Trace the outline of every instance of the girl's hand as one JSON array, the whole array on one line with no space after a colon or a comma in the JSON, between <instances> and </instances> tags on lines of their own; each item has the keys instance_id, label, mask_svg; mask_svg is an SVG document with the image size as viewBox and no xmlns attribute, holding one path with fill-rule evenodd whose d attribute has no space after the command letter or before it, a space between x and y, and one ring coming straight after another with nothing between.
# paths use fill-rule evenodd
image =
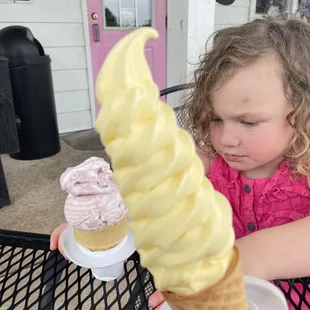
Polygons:
<instances>
[{"instance_id":1,"label":"girl's hand","mask_svg":"<svg viewBox=\"0 0 310 310\"><path fill-rule=\"evenodd\" d=\"M165 301L165 300L163 296L159 291L156 291L150 296L149 301L149 305L156 310L160 310L160 309L162 305Z\"/></svg>"},{"instance_id":2,"label":"girl's hand","mask_svg":"<svg viewBox=\"0 0 310 310\"><path fill-rule=\"evenodd\" d=\"M65 254L63 249L62 244L60 237L61 235L68 225L69 224L63 223L56 228L51 235L50 242L50 250L53 251L57 249L58 249L65 259L68 259Z\"/></svg>"}]
</instances>

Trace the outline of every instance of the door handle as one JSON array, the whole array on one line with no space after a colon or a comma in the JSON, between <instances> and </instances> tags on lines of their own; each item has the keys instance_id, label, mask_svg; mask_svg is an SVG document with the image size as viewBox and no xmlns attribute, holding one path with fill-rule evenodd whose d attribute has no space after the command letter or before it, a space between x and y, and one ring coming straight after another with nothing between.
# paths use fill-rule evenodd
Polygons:
<instances>
[{"instance_id":1,"label":"door handle","mask_svg":"<svg viewBox=\"0 0 310 310\"><path fill-rule=\"evenodd\" d=\"M100 36L99 25L97 24L93 24L92 26L93 30L93 34L94 42L100 42Z\"/></svg>"}]
</instances>

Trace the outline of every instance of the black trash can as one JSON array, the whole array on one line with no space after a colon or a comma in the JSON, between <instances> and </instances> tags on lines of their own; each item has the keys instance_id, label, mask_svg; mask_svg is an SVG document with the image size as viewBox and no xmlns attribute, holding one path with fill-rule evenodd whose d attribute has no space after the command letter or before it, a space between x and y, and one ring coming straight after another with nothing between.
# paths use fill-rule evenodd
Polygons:
<instances>
[{"instance_id":1,"label":"black trash can","mask_svg":"<svg viewBox=\"0 0 310 310\"><path fill-rule=\"evenodd\" d=\"M10 74L17 125L20 152L9 154L13 158L23 160L30 160L39 159L55 155L60 151L60 143L56 112L55 101L51 68L51 60L48 55L44 55L44 51L41 45L33 36L31 32L28 28L19 26L11 26L0 30L0 53L6 53L5 57L9 59ZM4 38L7 41L3 42Z\"/></svg>"},{"instance_id":2,"label":"black trash can","mask_svg":"<svg viewBox=\"0 0 310 310\"><path fill-rule=\"evenodd\" d=\"M29 57L19 63L18 62L10 63L10 71L15 111L17 118L19 143L21 152L9 155L13 158L27 160L44 158L54 155L60 151L60 145L54 94L52 77L50 65L51 61L49 55L39 56Z\"/></svg>"},{"instance_id":3,"label":"black trash can","mask_svg":"<svg viewBox=\"0 0 310 310\"><path fill-rule=\"evenodd\" d=\"M19 148L16 125L16 120L13 102L8 62L8 58L0 57L0 154L4 154L14 152L18 152Z\"/></svg>"}]
</instances>

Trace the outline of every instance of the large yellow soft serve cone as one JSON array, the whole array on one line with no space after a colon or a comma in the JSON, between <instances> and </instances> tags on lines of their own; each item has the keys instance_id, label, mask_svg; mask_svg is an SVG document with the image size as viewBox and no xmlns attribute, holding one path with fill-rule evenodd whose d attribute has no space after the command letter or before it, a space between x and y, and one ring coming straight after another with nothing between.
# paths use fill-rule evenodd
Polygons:
<instances>
[{"instance_id":1,"label":"large yellow soft serve cone","mask_svg":"<svg viewBox=\"0 0 310 310\"><path fill-rule=\"evenodd\" d=\"M232 270L241 276L241 284L237 296L238 309L247 309L244 290L237 252L234 248L235 239L232 224L232 215L230 205L223 195L215 191L209 180L205 177L202 163L195 151L195 146L192 138L188 132L178 128L173 111L169 106L159 100L159 90L152 77L143 49L148 39L157 39L157 32L151 28L140 28L132 32L117 43L108 56L98 76L96 87L96 95L102 107L96 122L96 128L109 156L111 157L115 180L120 188L123 199L129 210L130 228L134 235L137 249L140 254L142 265L150 270L154 278L157 289L162 291L174 309L179 309L178 304L191 303L191 296L197 297L201 291L205 296L215 291L218 284L231 278Z\"/></svg>"}]
</instances>

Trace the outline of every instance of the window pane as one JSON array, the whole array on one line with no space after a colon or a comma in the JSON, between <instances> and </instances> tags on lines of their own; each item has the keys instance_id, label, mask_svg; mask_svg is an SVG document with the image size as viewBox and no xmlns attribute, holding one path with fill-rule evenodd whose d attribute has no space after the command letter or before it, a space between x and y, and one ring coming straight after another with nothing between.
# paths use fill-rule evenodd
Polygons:
<instances>
[{"instance_id":1,"label":"window pane","mask_svg":"<svg viewBox=\"0 0 310 310\"><path fill-rule=\"evenodd\" d=\"M119 27L120 25L119 6L119 1L117 0L104 0L105 14L104 13L105 19L105 25L108 27Z\"/></svg>"},{"instance_id":2,"label":"window pane","mask_svg":"<svg viewBox=\"0 0 310 310\"><path fill-rule=\"evenodd\" d=\"M148 26L152 26L152 0L138 0L138 7L137 26L139 27Z\"/></svg>"},{"instance_id":3,"label":"window pane","mask_svg":"<svg viewBox=\"0 0 310 310\"><path fill-rule=\"evenodd\" d=\"M269 6L269 0L257 0L256 3L256 13L263 13L261 14L267 13Z\"/></svg>"},{"instance_id":4,"label":"window pane","mask_svg":"<svg viewBox=\"0 0 310 310\"><path fill-rule=\"evenodd\" d=\"M299 9L300 12L302 17L305 16L308 18L310 18L310 1L308 0L302 0L298 3L300 4Z\"/></svg>"},{"instance_id":5,"label":"window pane","mask_svg":"<svg viewBox=\"0 0 310 310\"><path fill-rule=\"evenodd\" d=\"M135 1L133 0L121 0L121 13L120 17L121 21L121 26L124 27L136 27L136 16Z\"/></svg>"},{"instance_id":6,"label":"window pane","mask_svg":"<svg viewBox=\"0 0 310 310\"><path fill-rule=\"evenodd\" d=\"M287 4L287 0L256 0L256 13L261 14L266 14L271 10L274 12L278 11L279 13L285 11L286 9Z\"/></svg>"},{"instance_id":7,"label":"window pane","mask_svg":"<svg viewBox=\"0 0 310 310\"><path fill-rule=\"evenodd\" d=\"M121 7L124 8L135 8L135 1L133 0L121 0Z\"/></svg>"},{"instance_id":8,"label":"window pane","mask_svg":"<svg viewBox=\"0 0 310 310\"><path fill-rule=\"evenodd\" d=\"M105 23L104 23L106 27L117 27L128 28L148 26L152 26L152 0L104 0L103 4L105 8Z\"/></svg>"}]
</instances>

